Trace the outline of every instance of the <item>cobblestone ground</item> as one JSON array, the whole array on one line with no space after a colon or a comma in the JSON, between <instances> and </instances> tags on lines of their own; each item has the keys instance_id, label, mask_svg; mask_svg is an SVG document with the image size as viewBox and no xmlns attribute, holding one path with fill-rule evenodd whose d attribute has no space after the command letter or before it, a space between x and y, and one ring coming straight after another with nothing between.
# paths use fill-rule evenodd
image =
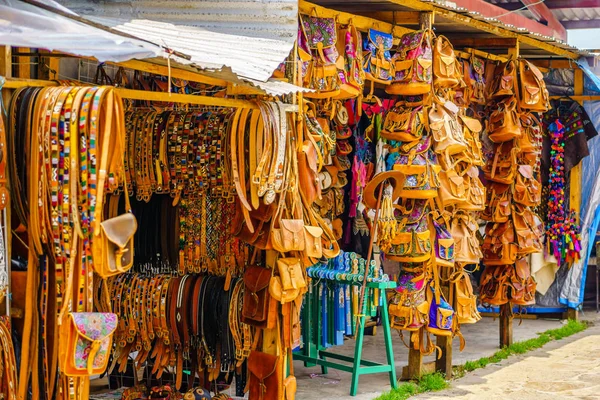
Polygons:
<instances>
[{"instance_id":1,"label":"cobblestone ground","mask_svg":"<svg viewBox=\"0 0 600 400\"><path fill-rule=\"evenodd\" d=\"M600 399L600 325L596 324L585 331L571 337L550 343L542 348L518 357L512 357L500 363L469 373L464 377L451 383L451 388L440 392L417 396L413 399L444 399L448 398L464 400L547 400L579 399L583 400Z\"/></svg>"}]
</instances>

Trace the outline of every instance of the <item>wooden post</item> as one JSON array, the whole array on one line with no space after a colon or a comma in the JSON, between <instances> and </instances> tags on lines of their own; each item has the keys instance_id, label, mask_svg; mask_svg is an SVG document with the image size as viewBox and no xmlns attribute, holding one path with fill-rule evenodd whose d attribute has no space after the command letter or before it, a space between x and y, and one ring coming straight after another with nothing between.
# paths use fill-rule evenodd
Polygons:
<instances>
[{"instance_id":1,"label":"wooden post","mask_svg":"<svg viewBox=\"0 0 600 400\"><path fill-rule=\"evenodd\" d=\"M419 15L419 19L420 29L432 29L434 21L434 12L421 12Z\"/></svg>"},{"instance_id":2,"label":"wooden post","mask_svg":"<svg viewBox=\"0 0 600 400\"><path fill-rule=\"evenodd\" d=\"M419 349L414 349L412 344L412 340L409 340L409 351L408 370L407 379L417 379L421 377L422 373L423 359L423 355ZM418 335L419 339L418 343L422 343L423 338L423 334L424 328L422 328L416 332L412 332L411 335Z\"/></svg>"},{"instance_id":3,"label":"wooden post","mask_svg":"<svg viewBox=\"0 0 600 400\"><path fill-rule=\"evenodd\" d=\"M500 306L499 326L500 328L500 348L510 346L513 342L513 320L512 305L510 302Z\"/></svg>"},{"instance_id":4,"label":"wooden post","mask_svg":"<svg viewBox=\"0 0 600 400\"><path fill-rule=\"evenodd\" d=\"M48 52L44 50L40 50L40 54L38 68L38 79L44 79L55 80L59 79L60 59L55 57L43 57L43 53L48 54Z\"/></svg>"},{"instance_id":5,"label":"wooden post","mask_svg":"<svg viewBox=\"0 0 600 400\"><path fill-rule=\"evenodd\" d=\"M436 336L436 344L442 351L440 359L436 359L436 371L440 371L444 373L447 379L451 379L453 371L452 366L452 336Z\"/></svg>"}]
</instances>

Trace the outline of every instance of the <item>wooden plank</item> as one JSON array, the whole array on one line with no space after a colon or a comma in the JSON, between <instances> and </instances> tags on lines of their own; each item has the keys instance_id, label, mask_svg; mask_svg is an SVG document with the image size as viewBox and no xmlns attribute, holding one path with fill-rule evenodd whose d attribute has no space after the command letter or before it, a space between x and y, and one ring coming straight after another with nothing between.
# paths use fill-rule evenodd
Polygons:
<instances>
[{"instance_id":1,"label":"wooden plank","mask_svg":"<svg viewBox=\"0 0 600 400\"><path fill-rule=\"evenodd\" d=\"M407 33L414 31L400 26L393 26L393 24L362 16L334 10L319 6L313 3L302 0L299 1L299 14L311 15L315 14L320 17L336 18L339 24L347 24L352 22L357 29L365 32L372 28L383 32L391 33L396 37L400 37Z\"/></svg>"},{"instance_id":2,"label":"wooden plank","mask_svg":"<svg viewBox=\"0 0 600 400\"><path fill-rule=\"evenodd\" d=\"M436 371L439 371L445 374L446 379L451 379L453 371L452 364L452 336L436 336L436 344L441 350L441 357L436 360Z\"/></svg>"},{"instance_id":3,"label":"wooden plank","mask_svg":"<svg viewBox=\"0 0 600 400\"><path fill-rule=\"evenodd\" d=\"M38 79L59 79L60 62L60 58L52 57L44 57L44 53L50 55L51 53L45 50L40 50L40 55L38 69Z\"/></svg>"},{"instance_id":4,"label":"wooden plank","mask_svg":"<svg viewBox=\"0 0 600 400\"><path fill-rule=\"evenodd\" d=\"M377 11L375 12L364 12L360 14L363 16L390 23L393 25L414 25L419 24L419 11Z\"/></svg>"},{"instance_id":5,"label":"wooden plank","mask_svg":"<svg viewBox=\"0 0 600 400\"><path fill-rule=\"evenodd\" d=\"M517 38L511 37L496 37L486 38L466 37L464 38L458 38L452 39L452 45L456 48L461 48L466 47L484 49L482 48L490 49L502 48L501 49L516 47L517 45Z\"/></svg>"},{"instance_id":6,"label":"wooden plank","mask_svg":"<svg viewBox=\"0 0 600 400\"><path fill-rule=\"evenodd\" d=\"M500 339L499 343L501 348L511 345L513 342L513 323L512 304L508 303L500 306L500 316L499 321L500 335Z\"/></svg>"},{"instance_id":7,"label":"wooden plank","mask_svg":"<svg viewBox=\"0 0 600 400\"><path fill-rule=\"evenodd\" d=\"M409 346L409 355L406 379L417 379L421 377L423 372L422 370L423 366L423 355L419 349L414 349L411 340ZM410 333L413 335L419 335L419 343L422 343L423 337L423 332L424 328L422 328L417 332Z\"/></svg>"},{"instance_id":8,"label":"wooden plank","mask_svg":"<svg viewBox=\"0 0 600 400\"><path fill-rule=\"evenodd\" d=\"M573 69L578 68L576 62L572 60L550 59L533 59L529 60L538 67L542 67L554 69Z\"/></svg>"},{"instance_id":9,"label":"wooden plank","mask_svg":"<svg viewBox=\"0 0 600 400\"><path fill-rule=\"evenodd\" d=\"M434 12L426 11L428 12L421 12L419 16L419 21L420 29L431 29L433 28L434 18Z\"/></svg>"},{"instance_id":10,"label":"wooden plank","mask_svg":"<svg viewBox=\"0 0 600 400\"><path fill-rule=\"evenodd\" d=\"M0 76L7 77L12 77L12 65L11 46L0 46Z\"/></svg>"},{"instance_id":11,"label":"wooden plank","mask_svg":"<svg viewBox=\"0 0 600 400\"><path fill-rule=\"evenodd\" d=\"M27 79L31 78L31 58L27 56L17 56L16 59L17 64L16 65L16 77L23 78ZM15 49L18 52L29 52L29 48L21 47Z\"/></svg>"},{"instance_id":12,"label":"wooden plank","mask_svg":"<svg viewBox=\"0 0 600 400\"><path fill-rule=\"evenodd\" d=\"M170 76L173 78L186 80L216 86L227 86L229 82L225 80L211 77L195 72L179 68L173 67L169 70L168 66L146 61L134 60L118 63L106 62L108 64L119 66L129 69L165 76Z\"/></svg>"}]
</instances>

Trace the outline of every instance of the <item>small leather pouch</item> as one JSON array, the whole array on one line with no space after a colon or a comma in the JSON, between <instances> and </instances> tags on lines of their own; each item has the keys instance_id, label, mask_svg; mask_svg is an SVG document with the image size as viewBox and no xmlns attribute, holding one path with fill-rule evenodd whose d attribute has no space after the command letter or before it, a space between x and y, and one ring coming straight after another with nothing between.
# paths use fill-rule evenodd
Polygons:
<instances>
[{"instance_id":1,"label":"small leather pouch","mask_svg":"<svg viewBox=\"0 0 600 400\"><path fill-rule=\"evenodd\" d=\"M323 234L323 229L317 226L304 225L305 233L305 253L307 257L314 258L321 258L323 253L322 252L322 248L321 237Z\"/></svg>"},{"instance_id":2,"label":"small leather pouch","mask_svg":"<svg viewBox=\"0 0 600 400\"><path fill-rule=\"evenodd\" d=\"M276 250L283 253L291 251L304 251L305 246L304 221L301 219L279 219L279 228L272 228L271 233L271 239L273 247Z\"/></svg>"},{"instance_id":3,"label":"small leather pouch","mask_svg":"<svg viewBox=\"0 0 600 400\"><path fill-rule=\"evenodd\" d=\"M247 268L244 274L244 283L245 287L242 314L243 322L256 326L264 326L268 320L270 296L268 288L272 274L270 269L258 266L252 266Z\"/></svg>"},{"instance_id":4,"label":"small leather pouch","mask_svg":"<svg viewBox=\"0 0 600 400\"><path fill-rule=\"evenodd\" d=\"M252 351L248 358L248 370L250 375L249 380L249 399L258 400L277 400L282 399L283 393L283 357L269 354L257 351Z\"/></svg>"},{"instance_id":5,"label":"small leather pouch","mask_svg":"<svg viewBox=\"0 0 600 400\"><path fill-rule=\"evenodd\" d=\"M125 213L125 214L105 220L100 224L101 230L100 237L96 239L100 241L102 261L101 263L94 262L95 272L103 278L107 278L122 273L126 272L132 267L134 258L134 235L137 229L137 221L135 217L132 213Z\"/></svg>"},{"instance_id":6,"label":"small leather pouch","mask_svg":"<svg viewBox=\"0 0 600 400\"><path fill-rule=\"evenodd\" d=\"M281 278L282 286L284 290L297 289L302 289L306 288L306 282L304 278L300 259L291 257L289 258L281 258L277 260L277 266L279 274Z\"/></svg>"}]
</instances>

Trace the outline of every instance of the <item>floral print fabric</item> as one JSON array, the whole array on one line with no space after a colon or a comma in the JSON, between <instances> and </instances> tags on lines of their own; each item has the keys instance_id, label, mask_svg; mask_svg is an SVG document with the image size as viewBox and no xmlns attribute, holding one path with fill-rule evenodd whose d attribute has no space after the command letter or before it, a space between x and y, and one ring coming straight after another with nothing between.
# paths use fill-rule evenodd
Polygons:
<instances>
[{"instance_id":1,"label":"floral print fabric","mask_svg":"<svg viewBox=\"0 0 600 400\"><path fill-rule=\"evenodd\" d=\"M109 357L111 336L117 326L118 319L116 314L110 313L81 312L83 313L71 313L78 335L74 357L76 368L87 369L89 355L92 348L93 342L97 340L101 342L100 348L94 357L93 364L93 368L104 368Z\"/></svg>"}]
</instances>

